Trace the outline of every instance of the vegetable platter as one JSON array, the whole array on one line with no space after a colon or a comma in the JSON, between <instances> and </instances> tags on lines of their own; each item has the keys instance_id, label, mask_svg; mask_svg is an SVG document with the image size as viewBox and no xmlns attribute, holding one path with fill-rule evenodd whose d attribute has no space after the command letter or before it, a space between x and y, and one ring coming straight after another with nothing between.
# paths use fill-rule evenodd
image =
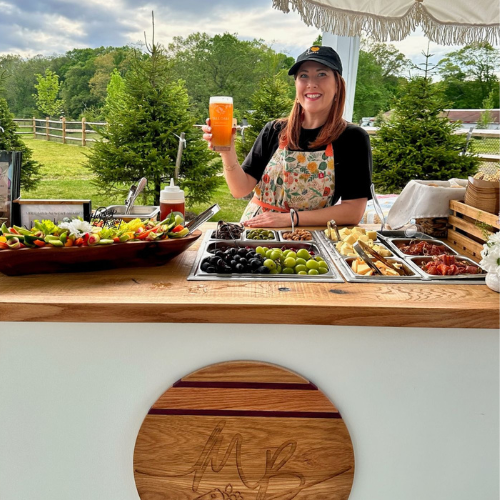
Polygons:
<instances>
[{"instance_id":1,"label":"vegetable platter","mask_svg":"<svg viewBox=\"0 0 500 500\"><path fill-rule=\"evenodd\" d=\"M128 267L151 266L161 265L174 256L184 251L200 237L201 231L189 232L181 216L172 214L164 220L160 222L136 219L108 227L98 227L79 219L65 220L57 225L48 220L35 221L33 228L29 229L17 226L8 227L4 224L0 229L0 272L9 276L33 274L92 271Z\"/></svg>"}]
</instances>

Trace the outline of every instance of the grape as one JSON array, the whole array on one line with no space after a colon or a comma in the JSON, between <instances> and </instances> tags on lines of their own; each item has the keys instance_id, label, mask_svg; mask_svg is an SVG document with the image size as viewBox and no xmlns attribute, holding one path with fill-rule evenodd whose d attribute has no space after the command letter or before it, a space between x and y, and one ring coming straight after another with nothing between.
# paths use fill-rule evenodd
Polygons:
<instances>
[{"instance_id":1,"label":"grape","mask_svg":"<svg viewBox=\"0 0 500 500\"><path fill-rule=\"evenodd\" d=\"M305 271L300 271L296 273L299 275L305 275L309 274Z\"/></svg>"},{"instance_id":2,"label":"grape","mask_svg":"<svg viewBox=\"0 0 500 500\"><path fill-rule=\"evenodd\" d=\"M312 269L316 270L319 268L319 264L317 261L313 260L309 260L306 262L306 266L308 269Z\"/></svg>"},{"instance_id":3,"label":"grape","mask_svg":"<svg viewBox=\"0 0 500 500\"><path fill-rule=\"evenodd\" d=\"M306 261L310 259L311 258L311 254L305 249L301 249L297 251L297 257L305 259Z\"/></svg>"},{"instance_id":4,"label":"grape","mask_svg":"<svg viewBox=\"0 0 500 500\"><path fill-rule=\"evenodd\" d=\"M271 269L270 272L270 274L279 274L279 273L278 269Z\"/></svg>"},{"instance_id":5,"label":"grape","mask_svg":"<svg viewBox=\"0 0 500 500\"><path fill-rule=\"evenodd\" d=\"M274 261L274 260L267 258L262 265L271 270L276 268L276 264Z\"/></svg>"},{"instance_id":6,"label":"grape","mask_svg":"<svg viewBox=\"0 0 500 500\"><path fill-rule=\"evenodd\" d=\"M265 253L265 251L263 247L262 246L258 246L257 248L256 246L255 252L258 254L264 255Z\"/></svg>"},{"instance_id":7,"label":"grape","mask_svg":"<svg viewBox=\"0 0 500 500\"><path fill-rule=\"evenodd\" d=\"M303 271L306 273L307 273L307 267L304 265L296 265L295 268L295 272L298 274Z\"/></svg>"},{"instance_id":8,"label":"grape","mask_svg":"<svg viewBox=\"0 0 500 500\"><path fill-rule=\"evenodd\" d=\"M328 273L329 269L324 267L319 267L318 271L320 275L321 274L325 274Z\"/></svg>"},{"instance_id":9,"label":"grape","mask_svg":"<svg viewBox=\"0 0 500 500\"><path fill-rule=\"evenodd\" d=\"M319 262L319 268L324 268L328 269L328 265L324 260Z\"/></svg>"},{"instance_id":10,"label":"grape","mask_svg":"<svg viewBox=\"0 0 500 500\"><path fill-rule=\"evenodd\" d=\"M306 273L309 275L318 275L319 273L320 272L316 269L308 269L310 270Z\"/></svg>"},{"instance_id":11,"label":"grape","mask_svg":"<svg viewBox=\"0 0 500 500\"><path fill-rule=\"evenodd\" d=\"M296 264L296 260L291 257L287 257L284 261L284 265L287 267L292 268L294 268Z\"/></svg>"},{"instance_id":12,"label":"grape","mask_svg":"<svg viewBox=\"0 0 500 500\"><path fill-rule=\"evenodd\" d=\"M281 257L282 253L281 250L275 249L276 250L272 250L269 258L273 260L276 260Z\"/></svg>"},{"instance_id":13,"label":"grape","mask_svg":"<svg viewBox=\"0 0 500 500\"><path fill-rule=\"evenodd\" d=\"M257 271L258 273L263 274L268 274L270 273L270 269L268 267L262 266L257 269Z\"/></svg>"},{"instance_id":14,"label":"grape","mask_svg":"<svg viewBox=\"0 0 500 500\"><path fill-rule=\"evenodd\" d=\"M297 257L297 255L294 251L290 251L287 255L288 258L292 258L296 259Z\"/></svg>"},{"instance_id":15,"label":"grape","mask_svg":"<svg viewBox=\"0 0 500 500\"><path fill-rule=\"evenodd\" d=\"M306 264L306 260L302 258L298 257L296 260L296 264L299 265L304 265Z\"/></svg>"},{"instance_id":16,"label":"grape","mask_svg":"<svg viewBox=\"0 0 500 500\"><path fill-rule=\"evenodd\" d=\"M324 259L319 255L318 255L314 257L315 260L319 262L324 261Z\"/></svg>"},{"instance_id":17,"label":"grape","mask_svg":"<svg viewBox=\"0 0 500 500\"><path fill-rule=\"evenodd\" d=\"M294 274L294 269L290 267L286 267L282 269L282 273L285 274Z\"/></svg>"},{"instance_id":18,"label":"grape","mask_svg":"<svg viewBox=\"0 0 500 500\"><path fill-rule=\"evenodd\" d=\"M237 272L242 273L245 271L245 267L241 264L236 264L235 269Z\"/></svg>"}]
</instances>

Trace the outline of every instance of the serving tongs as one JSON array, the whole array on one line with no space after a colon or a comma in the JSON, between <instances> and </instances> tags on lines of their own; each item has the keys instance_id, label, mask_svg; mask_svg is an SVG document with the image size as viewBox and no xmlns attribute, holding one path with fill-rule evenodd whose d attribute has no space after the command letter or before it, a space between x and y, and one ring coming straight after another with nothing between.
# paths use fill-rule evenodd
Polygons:
<instances>
[{"instance_id":1,"label":"serving tongs","mask_svg":"<svg viewBox=\"0 0 500 500\"><path fill-rule=\"evenodd\" d=\"M132 185L130 189L126 200L125 201L125 215L128 215L135 201L138 196L143 190L147 183L147 179L144 177L139 180L138 185Z\"/></svg>"},{"instance_id":2,"label":"serving tongs","mask_svg":"<svg viewBox=\"0 0 500 500\"><path fill-rule=\"evenodd\" d=\"M359 253L359 249L366 256L366 251L370 253L377 260L383 263L384 265L398 273L401 276L406 276L407 274L404 268L399 269L381 255L371 247L364 242L358 240L353 248ZM364 261L365 257L362 257ZM371 259L373 266L373 260ZM379 269L379 273L382 274L380 271ZM366 264L370 265L369 263Z\"/></svg>"},{"instance_id":3,"label":"serving tongs","mask_svg":"<svg viewBox=\"0 0 500 500\"><path fill-rule=\"evenodd\" d=\"M338 243L339 241L340 243L341 239L337 226L336 221L332 219L327 222L327 226L330 237L331 237L331 232L332 230L335 232L337 240Z\"/></svg>"},{"instance_id":4,"label":"serving tongs","mask_svg":"<svg viewBox=\"0 0 500 500\"><path fill-rule=\"evenodd\" d=\"M375 265L373 261L366 253L360 245L363 242L358 241L353 247L356 251L361 259L373 270L375 274L379 275L383 275L379 268Z\"/></svg>"},{"instance_id":5,"label":"serving tongs","mask_svg":"<svg viewBox=\"0 0 500 500\"><path fill-rule=\"evenodd\" d=\"M187 223L185 227L189 229L189 235L193 232L200 226L207 221L214 215L220 211L220 208L218 204L214 204L206 210Z\"/></svg>"}]
</instances>

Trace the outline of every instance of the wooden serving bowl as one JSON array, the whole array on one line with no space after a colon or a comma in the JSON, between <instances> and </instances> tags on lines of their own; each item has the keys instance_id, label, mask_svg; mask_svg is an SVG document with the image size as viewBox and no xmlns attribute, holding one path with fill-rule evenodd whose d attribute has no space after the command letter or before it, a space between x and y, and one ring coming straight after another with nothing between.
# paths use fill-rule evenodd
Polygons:
<instances>
[{"instance_id":1,"label":"wooden serving bowl","mask_svg":"<svg viewBox=\"0 0 500 500\"><path fill-rule=\"evenodd\" d=\"M165 264L169 259L181 253L194 243L202 234L200 230L196 230L191 234L182 238L153 241L132 241L109 245L100 245L85 247L66 247L60 248L54 247L28 248L0 250L0 272L9 276L15 276L31 274L38 274L93 271L129 267L158 266Z\"/></svg>"}]
</instances>

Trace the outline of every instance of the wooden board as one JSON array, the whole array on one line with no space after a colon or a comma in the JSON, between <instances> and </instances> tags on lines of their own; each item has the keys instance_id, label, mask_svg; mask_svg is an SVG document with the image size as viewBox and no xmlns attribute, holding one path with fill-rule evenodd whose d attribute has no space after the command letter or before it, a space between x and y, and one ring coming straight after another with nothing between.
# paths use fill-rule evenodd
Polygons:
<instances>
[{"instance_id":1,"label":"wooden board","mask_svg":"<svg viewBox=\"0 0 500 500\"><path fill-rule=\"evenodd\" d=\"M280 367L260 362L236 361L213 365L190 374L176 383L159 398L147 415L138 434L134 455L134 475L139 495L142 500L316 500L347 500L351 491L354 472L354 453L349 433L338 410L316 386L297 374Z\"/></svg>"}]
</instances>

